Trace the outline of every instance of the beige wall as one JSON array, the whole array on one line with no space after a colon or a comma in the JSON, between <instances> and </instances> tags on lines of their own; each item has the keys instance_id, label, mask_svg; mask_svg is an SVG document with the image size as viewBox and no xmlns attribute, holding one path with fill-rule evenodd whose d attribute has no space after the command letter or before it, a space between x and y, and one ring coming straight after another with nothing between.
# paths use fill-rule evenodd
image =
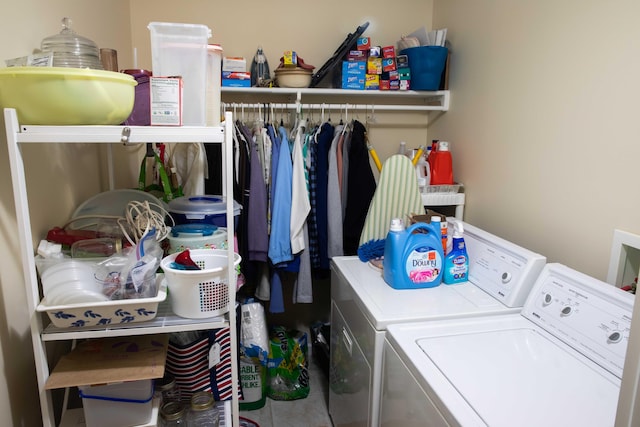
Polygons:
<instances>
[{"instance_id":1,"label":"beige wall","mask_svg":"<svg viewBox=\"0 0 640 427\"><path fill-rule=\"evenodd\" d=\"M603 280L606 276L614 227L640 234L637 167L640 154L637 125L640 66L640 30L636 17L640 15L640 3L633 0L610 2L576 0L523 2L507 0L466 1L461 0L437 1L434 8L434 26L447 26L453 48L451 81L452 109L433 125L432 136L451 140L457 179L465 183L467 194L465 216L468 221L546 255L550 261L561 262Z\"/></svg>"},{"instance_id":2,"label":"beige wall","mask_svg":"<svg viewBox=\"0 0 640 427\"><path fill-rule=\"evenodd\" d=\"M613 227L640 234L637 216L640 202L634 188L639 150L635 120L640 71L640 29L635 22L640 13L640 4L633 0L622 0L614 3L591 0L516 2L509 0L452 0L383 2L376 0L366 4L347 2L243 2L119 0L115 1L58 0L54 2L27 0L13 4L11 11L2 15L0 54L1 59L23 55L39 46L41 39L58 32L61 17L71 15L77 32L104 47L117 48L121 68L133 67L133 48L137 48L137 66L151 68L148 24L151 20L207 24L213 31L212 42L222 44L226 54L251 58L257 46L262 45L273 68L284 50L295 49L304 60L318 67L330 56L346 34L365 21L372 23L366 33L378 44L393 44L401 34L421 26L448 27L453 49L451 73L452 110L433 119L426 136L422 125L408 131L390 124L408 119L380 114L380 122L391 123L375 129L372 138L383 158L393 153L401 138L415 145L433 137L451 141L456 179L464 183L467 190L466 220L594 276L605 279ZM37 391L21 270L16 253L16 225L4 133L0 134L1 186L0 230L4 244L0 244L0 325L0 425L38 425ZM77 204L103 188L104 171L95 168L98 153L81 145L74 148L33 147L26 155L31 166L27 176L34 199L34 238L64 221ZM117 153L121 172L116 179L119 187L133 185L138 160L130 153ZM73 184L57 177L71 173Z\"/></svg>"}]
</instances>

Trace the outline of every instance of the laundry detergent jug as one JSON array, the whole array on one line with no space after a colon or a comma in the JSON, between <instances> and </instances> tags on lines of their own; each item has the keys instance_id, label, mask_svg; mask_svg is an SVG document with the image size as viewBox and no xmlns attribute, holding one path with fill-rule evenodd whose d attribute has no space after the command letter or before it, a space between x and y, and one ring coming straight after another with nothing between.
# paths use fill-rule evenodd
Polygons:
<instances>
[{"instance_id":1,"label":"laundry detergent jug","mask_svg":"<svg viewBox=\"0 0 640 427\"><path fill-rule=\"evenodd\" d=\"M391 222L390 228L386 238L383 262L383 277L386 283L396 289L415 289L435 287L441 284L443 272L443 264L444 258L440 228L436 228L436 224L428 223L416 223L405 230L401 218L394 218Z\"/></svg>"}]
</instances>

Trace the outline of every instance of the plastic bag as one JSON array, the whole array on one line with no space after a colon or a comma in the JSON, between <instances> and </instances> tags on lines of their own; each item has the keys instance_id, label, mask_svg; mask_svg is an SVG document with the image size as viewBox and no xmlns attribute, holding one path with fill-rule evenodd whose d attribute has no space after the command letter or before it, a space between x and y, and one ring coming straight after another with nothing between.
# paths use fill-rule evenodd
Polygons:
<instances>
[{"instance_id":1,"label":"plastic bag","mask_svg":"<svg viewBox=\"0 0 640 427\"><path fill-rule=\"evenodd\" d=\"M103 293L108 296L111 300L143 298L151 298L157 296L156 273L164 252L155 238L155 229L151 229L134 247L127 248L120 253L110 257L98 264L96 269L95 278L103 283Z\"/></svg>"},{"instance_id":2,"label":"plastic bag","mask_svg":"<svg viewBox=\"0 0 640 427\"><path fill-rule=\"evenodd\" d=\"M304 398L308 396L310 389L307 353L308 355L308 342L306 333L295 330L288 330L283 327L274 327L271 332L269 353L267 365L267 375L268 379L267 396L275 400L292 400Z\"/></svg>"},{"instance_id":3,"label":"plastic bag","mask_svg":"<svg viewBox=\"0 0 640 427\"><path fill-rule=\"evenodd\" d=\"M176 198L184 195L182 187L175 182L172 182L165 168L163 161L158 154L153 151L152 148L148 147L147 153L141 162L138 185L138 189L153 194L157 197L165 202L168 202ZM147 159L151 157L154 161L154 165L157 169L159 176L159 182L148 185L146 183L147 174L146 169Z\"/></svg>"}]
</instances>

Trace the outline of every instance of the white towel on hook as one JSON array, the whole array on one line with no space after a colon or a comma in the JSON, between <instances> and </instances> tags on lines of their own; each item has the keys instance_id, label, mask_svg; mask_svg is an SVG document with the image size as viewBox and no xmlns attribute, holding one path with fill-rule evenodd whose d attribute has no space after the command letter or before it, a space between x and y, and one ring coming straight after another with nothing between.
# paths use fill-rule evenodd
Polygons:
<instances>
[{"instance_id":1,"label":"white towel on hook","mask_svg":"<svg viewBox=\"0 0 640 427\"><path fill-rule=\"evenodd\" d=\"M303 125L300 125L295 136L292 155L292 165L293 169L292 176L292 195L290 225L290 237L292 254L296 254L304 250L306 246L304 238L304 226L311 208L306 182L305 171L305 163L302 152L302 139L304 135ZM278 160L283 162L283 159Z\"/></svg>"}]
</instances>

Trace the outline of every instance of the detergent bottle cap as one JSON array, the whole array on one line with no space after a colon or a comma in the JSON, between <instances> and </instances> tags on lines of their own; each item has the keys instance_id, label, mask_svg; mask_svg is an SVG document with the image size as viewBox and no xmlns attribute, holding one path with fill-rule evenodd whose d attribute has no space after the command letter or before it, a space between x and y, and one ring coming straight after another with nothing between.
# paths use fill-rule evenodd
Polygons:
<instances>
[{"instance_id":1,"label":"detergent bottle cap","mask_svg":"<svg viewBox=\"0 0 640 427\"><path fill-rule=\"evenodd\" d=\"M446 141L439 141L438 144L438 151L449 151L449 143Z\"/></svg>"},{"instance_id":2,"label":"detergent bottle cap","mask_svg":"<svg viewBox=\"0 0 640 427\"><path fill-rule=\"evenodd\" d=\"M434 216L436 215L432 216L431 216L430 220L431 222L435 222L440 223L441 221L441 217L439 216Z\"/></svg>"},{"instance_id":3,"label":"detergent bottle cap","mask_svg":"<svg viewBox=\"0 0 640 427\"><path fill-rule=\"evenodd\" d=\"M391 220L389 232L390 231L394 232L403 231L404 229L404 224L401 218L394 218Z\"/></svg>"}]
</instances>

